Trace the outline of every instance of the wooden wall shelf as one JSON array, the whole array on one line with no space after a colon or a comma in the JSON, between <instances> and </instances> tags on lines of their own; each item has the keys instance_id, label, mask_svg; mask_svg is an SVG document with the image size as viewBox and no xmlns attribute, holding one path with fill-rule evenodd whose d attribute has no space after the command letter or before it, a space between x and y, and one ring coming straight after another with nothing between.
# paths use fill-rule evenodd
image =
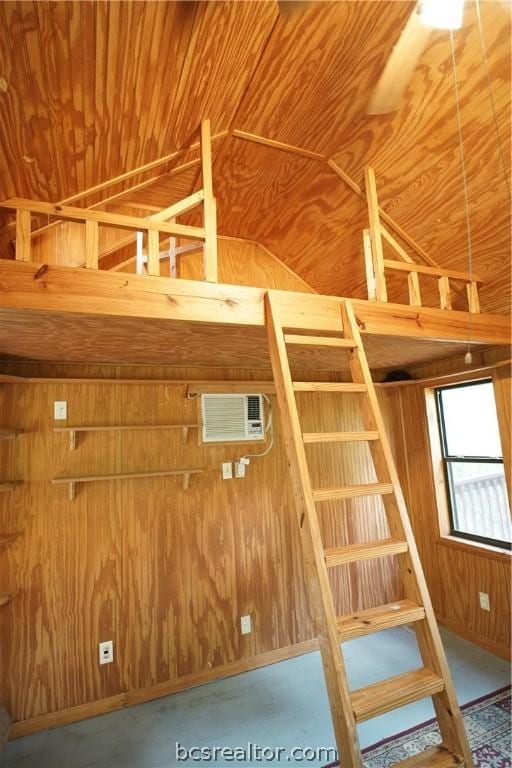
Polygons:
<instances>
[{"instance_id":1,"label":"wooden wall shelf","mask_svg":"<svg viewBox=\"0 0 512 768\"><path fill-rule=\"evenodd\" d=\"M12 440L16 438L20 434L24 431L20 429L15 429L1 428L0 431L0 440Z\"/></svg>"},{"instance_id":2,"label":"wooden wall shelf","mask_svg":"<svg viewBox=\"0 0 512 768\"><path fill-rule=\"evenodd\" d=\"M188 440L189 430L198 428L198 424L194 423L193 424L139 425L78 426L54 427L54 432L69 433L69 444L70 450L75 450L77 444L76 437L77 433L113 431L142 430L181 430L183 443L186 444Z\"/></svg>"},{"instance_id":3,"label":"wooden wall shelf","mask_svg":"<svg viewBox=\"0 0 512 768\"><path fill-rule=\"evenodd\" d=\"M12 590L10 591L0 591L0 606L2 606L8 603L9 602L16 596L17 592L16 590Z\"/></svg>"},{"instance_id":4,"label":"wooden wall shelf","mask_svg":"<svg viewBox=\"0 0 512 768\"><path fill-rule=\"evenodd\" d=\"M0 549L15 541L21 535L21 531L13 531L15 532L4 533L0 533Z\"/></svg>"},{"instance_id":5,"label":"wooden wall shelf","mask_svg":"<svg viewBox=\"0 0 512 768\"><path fill-rule=\"evenodd\" d=\"M0 481L0 492L8 492L13 491L15 487L23 484L23 481L9 481L3 480L5 481Z\"/></svg>"},{"instance_id":6,"label":"wooden wall shelf","mask_svg":"<svg viewBox=\"0 0 512 768\"><path fill-rule=\"evenodd\" d=\"M76 484L84 483L126 479L133 479L157 477L170 476L182 476L183 480L183 489L188 490L191 475L203 473L204 468L188 468L186 469L163 470L131 473L123 473L104 475L97 475L70 477L58 477L51 480L52 484L60 484L67 483L69 486L69 497L72 501L75 497Z\"/></svg>"}]
</instances>

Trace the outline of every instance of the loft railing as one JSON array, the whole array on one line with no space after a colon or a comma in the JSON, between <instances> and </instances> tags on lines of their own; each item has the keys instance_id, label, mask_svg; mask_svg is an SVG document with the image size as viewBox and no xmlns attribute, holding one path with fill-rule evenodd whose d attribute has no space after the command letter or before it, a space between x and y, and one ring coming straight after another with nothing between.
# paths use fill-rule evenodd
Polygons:
<instances>
[{"instance_id":1,"label":"loft railing","mask_svg":"<svg viewBox=\"0 0 512 768\"><path fill-rule=\"evenodd\" d=\"M16 210L16 229L15 256L16 260L28 262L32 261L32 215L47 215L59 220L84 223L85 229L85 268L97 270L99 266L99 226L130 230L136 233L138 264L141 264L141 247L142 235L147 239L147 252L144 258L148 275L160 276L160 234L194 241L194 250L199 240L203 250L203 280L216 283L218 279L217 254L217 230L216 201L213 193L210 120L205 120L201 122L200 139L202 179L203 185L201 189L161 211L145 218L89 209L16 198L8 199L0 207ZM198 206L203 206L203 225L199 227L177 223L176 219ZM188 246L183 246L175 252L190 250Z\"/></svg>"},{"instance_id":2,"label":"loft railing","mask_svg":"<svg viewBox=\"0 0 512 768\"><path fill-rule=\"evenodd\" d=\"M456 519L457 529L470 533L476 533L484 531L487 537L501 541L509 541L512 537L512 526L510 518L506 485L503 473L497 473L483 477L453 482L453 490L455 498Z\"/></svg>"},{"instance_id":3,"label":"loft railing","mask_svg":"<svg viewBox=\"0 0 512 768\"><path fill-rule=\"evenodd\" d=\"M472 313L480 312L478 292L478 285L483 282L477 275L464 272L439 268L422 250L420 256L428 259L432 266L426 266L415 262L407 252L386 228L382 222L384 214L378 203L376 183L374 170L368 166L365 170L365 181L369 220L369 228L363 231L363 247L368 295L369 300L388 302L386 278L386 270L407 274L409 301L410 306L422 306L420 275L427 275L438 278L439 303L440 309L452 309L452 283L464 284L466 289L468 311ZM384 259L383 241L387 241L400 259Z\"/></svg>"}]
</instances>

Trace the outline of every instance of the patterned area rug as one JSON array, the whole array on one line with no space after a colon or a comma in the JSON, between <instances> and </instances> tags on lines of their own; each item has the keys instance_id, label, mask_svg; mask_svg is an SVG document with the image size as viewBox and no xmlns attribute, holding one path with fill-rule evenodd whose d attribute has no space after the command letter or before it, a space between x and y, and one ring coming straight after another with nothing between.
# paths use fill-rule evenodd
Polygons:
<instances>
[{"instance_id":1,"label":"patterned area rug","mask_svg":"<svg viewBox=\"0 0 512 768\"><path fill-rule=\"evenodd\" d=\"M507 687L469 703L462 707L466 727L473 755L475 768L512 768L511 749L511 687ZM363 750L365 768L388 768L413 755L437 744L441 741L436 721L432 720L391 737Z\"/></svg>"}]
</instances>

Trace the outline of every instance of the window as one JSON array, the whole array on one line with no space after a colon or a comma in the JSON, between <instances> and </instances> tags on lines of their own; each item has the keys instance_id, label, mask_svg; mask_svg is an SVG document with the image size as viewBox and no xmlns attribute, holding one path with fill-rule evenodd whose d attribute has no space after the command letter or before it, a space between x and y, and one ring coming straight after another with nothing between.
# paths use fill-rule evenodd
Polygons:
<instances>
[{"instance_id":1,"label":"window","mask_svg":"<svg viewBox=\"0 0 512 768\"><path fill-rule=\"evenodd\" d=\"M451 533L457 536L488 544L511 548L512 533L493 385L491 380L480 381L443 387L436 390L437 406L449 506Z\"/></svg>"}]
</instances>

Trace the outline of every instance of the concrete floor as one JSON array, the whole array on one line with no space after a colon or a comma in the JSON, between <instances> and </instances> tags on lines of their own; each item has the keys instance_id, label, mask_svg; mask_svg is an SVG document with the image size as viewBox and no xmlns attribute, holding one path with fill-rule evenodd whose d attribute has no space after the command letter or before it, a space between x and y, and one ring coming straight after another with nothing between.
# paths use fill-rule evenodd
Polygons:
<instances>
[{"instance_id":1,"label":"concrete floor","mask_svg":"<svg viewBox=\"0 0 512 768\"><path fill-rule=\"evenodd\" d=\"M176 759L176 741L184 747L245 747L248 742L263 747L282 747L289 751L296 746L334 748L334 742L319 653L307 655L117 712L9 742L2 756L1 768L168 768L172 766L198 764L197 760L182 761ZM414 635L406 629L399 628L349 642L344 647L351 688L357 688L421 665L417 652ZM465 703L507 685L510 680L510 667L506 662L445 631L443 638L460 703ZM362 724L358 729L363 747L433 717L431 702L427 699ZM223 759L207 763L215 766L269 764L255 760L229 762ZM321 766L330 761L321 754L320 759L302 760L302 765ZM284 755L272 765L300 762Z\"/></svg>"}]
</instances>

